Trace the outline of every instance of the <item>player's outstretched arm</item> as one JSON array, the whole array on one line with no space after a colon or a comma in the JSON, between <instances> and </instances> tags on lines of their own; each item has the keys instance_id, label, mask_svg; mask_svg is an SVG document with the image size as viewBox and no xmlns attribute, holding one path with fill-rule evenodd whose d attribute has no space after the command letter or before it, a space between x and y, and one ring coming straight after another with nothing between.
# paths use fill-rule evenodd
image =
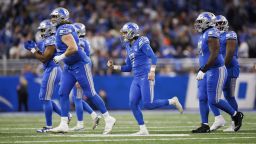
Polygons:
<instances>
[{"instance_id":1,"label":"player's outstretched arm","mask_svg":"<svg viewBox=\"0 0 256 144\"><path fill-rule=\"evenodd\" d=\"M132 68L130 59L129 58L128 56L126 59L126 65L121 66L119 65L114 65L113 60L108 60L107 65L108 67L112 69L117 70L124 72L131 72Z\"/></svg>"},{"instance_id":2,"label":"player's outstretched arm","mask_svg":"<svg viewBox=\"0 0 256 144\"><path fill-rule=\"evenodd\" d=\"M225 64L227 67L230 63L232 59L235 52L236 46L236 40L234 39L228 39L226 45L226 53L225 60Z\"/></svg>"}]
</instances>

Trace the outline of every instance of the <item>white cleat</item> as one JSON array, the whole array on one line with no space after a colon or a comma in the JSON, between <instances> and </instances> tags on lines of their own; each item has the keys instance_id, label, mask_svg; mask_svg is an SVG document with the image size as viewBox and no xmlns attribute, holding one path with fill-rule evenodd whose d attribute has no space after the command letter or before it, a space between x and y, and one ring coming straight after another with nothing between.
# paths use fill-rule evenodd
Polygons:
<instances>
[{"instance_id":1,"label":"white cleat","mask_svg":"<svg viewBox=\"0 0 256 144\"><path fill-rule=\"evenodd\" d=\"M68 132L69 129L68 124L64 124L62 123L57 127L53 128L47 131L54 133L64 133Z\"/></svg>"},{"instance_id":2,"label":"white cleat","mask_svg":"<svg viewBox=\"0 0 256 144\"><path fill-rule=\"evenodd\" d=\"M225 132L236 132L234 131L235 127L234 121L232 121L230 127L227 127L229 128L222 130Z\"/></svg>"},{"instance_id":3,"label":"white cleat","mask_svg":"<svg viewBox=\"0 0 256 144\"><path fill-rule=\"evenodd\" d=\"M141 130L135 133L134 133L130 135L139 136L144 136L149 135L149 133L147 129L142 129L144 130Z\"/></svg>"},{"instance_id":4,"label":"white cleat","mask_svg":"<svg viewBox=\"0 0 256 144\"><path fill-rule=\"evenodd\" d=\"M210 131L214 131L224 126L226 122L225 123L225 119L221 116L223 115L218 115L220 116L215 117L215 121L214 122L210 128Z\"/></svg>"},{"instance_id":5,"label":"white cleat","mask_svg":"<svg viewBox=\"0 0 256 144\"><path fill-rule=\"evenodd\" d=\"M76 125L76 126L68 130L71 131L80 131L84 129L84 126L82 125Z\"/></svg>"},{"instance_id":6,"label":"white cleat","mask_svg":"<svg viewBox=\"0 0 256 144\"><path fill-rule=\"evenodd\" d=\"M176 96L171 99L169 99L169 103L170 105L174 105L182 115L183 111L183 110L182 106L179 101L177 97Z\"/></svg>"},{"instance_id":7,"label":"white cleat","mask_svg":"<svg viewBox=\"0 0 256 144\"><path fill-rule=\"evenodd\" d=\"M112 130L114 125L115 125L116 119L113 117L109 116L109 117L105 119L105 128L103 132L104 135L109 134L110 134Z\"/></svg>"},{"instance_id":8,"label":"white cleat","mask_svg":"<svg viewBox=\"0 0 256 144\"><path fill-rule=\"evenodd\" d=\"M97 117L96 116L93 120L93 125L92 129L94 130L99 124L101 118L98 114Z\"/></svg>"}]
</instances>

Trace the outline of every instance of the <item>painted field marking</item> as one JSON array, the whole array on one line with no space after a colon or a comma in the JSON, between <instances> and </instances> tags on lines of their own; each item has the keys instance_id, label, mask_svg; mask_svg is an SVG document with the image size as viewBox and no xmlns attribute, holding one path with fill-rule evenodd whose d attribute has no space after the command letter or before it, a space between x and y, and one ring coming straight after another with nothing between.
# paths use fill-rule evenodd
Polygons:
<instances>
[{"instance_id":1,"label":"painted field marking","mask_svg":"<svg viewBox=\"0 0 256 144\"><path fill-rule=\"evenodd\" d=\"M186 138L164 138L158 139L154 138L140 139L108 139L97 139L81 140L56 140L48 141L50 140L44 141L14 141L14 143L63 143L80 142L109 142L132 141L168 141L185 140L218 140L223 139L227 140L242 139L256 139L256 137L236 137L220 138L188 138L184 137ZM0 142L1 143L7 143L5 142Z\"/></svg>"}]
</instances>

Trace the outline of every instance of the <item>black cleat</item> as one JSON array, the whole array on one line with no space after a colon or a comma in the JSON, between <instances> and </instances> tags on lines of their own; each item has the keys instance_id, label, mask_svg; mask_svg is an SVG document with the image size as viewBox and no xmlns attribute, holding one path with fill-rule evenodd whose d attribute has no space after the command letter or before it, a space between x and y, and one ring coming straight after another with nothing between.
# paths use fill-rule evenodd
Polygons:
<instances>
[{"instance_id":1,"label":"black cleat","mask_svg":"<svg viewBox=\"0 0 256 144\"><path fill-rule=\"evenodd\" d=\"M198 128L194 130L192 130L192 133L209 133L210 131L210 127L209 126L205 124L201 124L201 127Z\"/></svg>"},{"instance_id":2,"label":"black cleat","mask_svg":"<svg viewBox=\"0 0 256 144\"><path fill-rule=\"evenodd\" d=\"M232 118L235 124L234 132L235 130L235 132L239 130L242 125L242 122L244 115L242 112L236 112L238 113L234 116Z\"/></svg>"},{"instance_id":3,"label":"black cleat","mask_svg":"<svg viewBox=\"0 0 256 144\"><path fill-rule=\"evenodd\" d=\"M37 132L38 133L45 133L49 131L51 129L53 128L51 128L43 127L42 129L38 129Z\"/></svg>"},{"instance_id":4,"label":"black cleat","mask_svg":"<svg viewBox=\"0 0 256 144\"><path fill-rule=\"evenodd\" d=\"M94 130L99 124L101 118L102 117L98 116L93 120L93 125L92 129Z\"/></svg>"}]
</instances>

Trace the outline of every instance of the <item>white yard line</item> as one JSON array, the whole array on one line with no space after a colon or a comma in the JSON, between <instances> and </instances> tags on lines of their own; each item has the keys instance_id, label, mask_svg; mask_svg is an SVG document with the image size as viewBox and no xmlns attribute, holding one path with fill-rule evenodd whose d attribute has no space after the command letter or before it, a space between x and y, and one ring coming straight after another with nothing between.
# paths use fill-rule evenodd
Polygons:
<instances>
[{"instance_id":1,"label":"white yard line","mask_svg":"<svg viewBox=\"0 0 256 144\"><path fill-rule=\"evenodd\" d=\"M81 142L113 142L130 141L168 141L185 140L227 140L244 139L256 139L256 137L231 137L213 138L188 138L184 137L186 138L162 138L158 139L154 138L138 139L126 139L128 138L120 139L97 139L79 140L55 140L49 141L51 140L41 141L36 141L38 140L32 141L10 141L8 142L19 143L64 143ZM5 142L0 142L1 143L7 143Z\"/></svg>"},{"instance_id":2,"label":"white yard line","mask_svg":"<svg viewBox=\"0 0 256 144\"><path fill-rule=\"evenodd\" d=\"M92 138L96 137L97 138L102 137L100 138L111 137L183 137L190 136L190 134L152 134L145 136L136 135L128 134L112 134L108 135L98 134L76 134L72 135L62 134L48 134L44 135L39 135L23 136L8 136L6 137L5 135L5 138L10 138L10 137L14 138L29 137L27 138L35 137L39 138L56 137L79 137L88 138Z\"/></svg>"}]
</instances>

